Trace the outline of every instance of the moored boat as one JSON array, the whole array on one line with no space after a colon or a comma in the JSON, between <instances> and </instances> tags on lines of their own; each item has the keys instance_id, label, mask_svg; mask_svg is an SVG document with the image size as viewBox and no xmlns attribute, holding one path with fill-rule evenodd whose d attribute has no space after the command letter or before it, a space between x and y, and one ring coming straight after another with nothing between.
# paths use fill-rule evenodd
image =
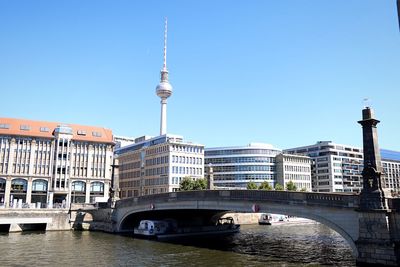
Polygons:
<instances>
[{"instance_id":1,"label":"moored boat","mask_svg":"<svg viewBox=\"0 0 400 267\"><path fill-rule=\"evenodd\" d=\"M233 218L230 217L226 218L220 218L215 225L197 226L193 226L177 227L176 222L164 220L157 221L151 220L142 220L137 228L134 228L134 234L138 236L149 238L156 238L160 240L175 239L185 237L202 237L217 236L228 235L236 233L240 231L240 225L234 223Z\"/></svg>"},{"instance_id":2,"label":"moored boat","mask_svg":"<svg viewBox=\"0 0 400 267\"><path fill-rule=\"evenodd\" d=\"M309 219L291 216L289 216L280 214L262 213L259 219L259 225L263 225L282 224L298 224L313 223L317 223L314 221Z\"/></svg>"}]
</instances>

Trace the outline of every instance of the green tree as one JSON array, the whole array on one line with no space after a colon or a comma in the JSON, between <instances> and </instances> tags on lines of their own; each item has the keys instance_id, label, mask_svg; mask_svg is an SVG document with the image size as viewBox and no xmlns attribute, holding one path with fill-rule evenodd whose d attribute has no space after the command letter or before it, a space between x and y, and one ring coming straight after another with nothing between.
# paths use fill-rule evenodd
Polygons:
<instances>
[{"instance_id":1,"label":"green tree","mask_svg":"<svg viewBox=\"0 0 400 267\"><path fill-rule=\"evenodd\" d=\"M307 189L303 187L300 191L303 192L307 192Z\"/></svg>"},{"instance_id":2,"label":"green tree","mask_svg":"<svg viewBox=\"0 0 400 267\"><path fill-rule=\"evenodd\" d=\"M203 178L202 179L198 179L194 181L192 181L193 183L192 189L195 190L203 190L207 189L207 180Z\"/></svg>"},{"instance_id":3,"label":"green tree","mask_svg":"<svg viewBox=\"0 0 400 267\"><path fill-rule=\"evenodd\" d=\"M283 191L284 189L284 187L278 183L276 183L275 186L275 190L279 191Z\"/></svg>"},{"instance_id":4,"label":"green tree","mask_svg":"<svg viewBox=\"0 0 400 267\"><path fill-rule=\"evenodd\" d=\"M180 191L186 191L193 190L193 179L190 177L184 177L180 183Z\"/></svg>"},{"instance_id":5,"label":"green tree","mask_svg":"<svg viewBox=\"0 0 400 267\"><path fill-rule=\"evenodd\" d=\"M260 186L259 185L258 189L263 190L272 190L272 186L267 182L265 181L263 182L262 182Z\"/></svg>"},{"instance_id":6,"label":"green tree","mask_svg":"<svg viewBox=\"0 0 400 267\"><path fill-rule=\"evenodd\" d=\"M256 190L257 189L257 185L253 182L251 180L248 184L247 182L247 189L252 190Z\"/></svg>"},{"instance_id":7,"label":"green tree","mask_svg":"<svg viewBox=\"0 0 400 267\"><path fill-rule=\"evenodd\" d=\"M289 191L295 191L297 190L297 186L292 182L294 181L289 181L286 185L286 189Z\"/></svg>"}]
</instances>

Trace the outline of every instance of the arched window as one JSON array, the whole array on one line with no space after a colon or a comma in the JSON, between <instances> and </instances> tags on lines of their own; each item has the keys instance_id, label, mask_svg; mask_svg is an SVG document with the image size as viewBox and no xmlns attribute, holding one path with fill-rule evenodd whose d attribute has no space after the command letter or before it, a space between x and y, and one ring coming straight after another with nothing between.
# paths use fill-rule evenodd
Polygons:
<instances>
[{"instance_id":1,"label":"arched window","mask_svg":"<svg viewBox=\"0 0 400 267\"><path fill-rule=\"evenodd\" d=\"M39 180L34 180L32 184L32 193L41 192L39 193L46 192L47 192L48 183L47 181L42 179L37 179Z\"/></svg>"},{"instance_id":2,"label":"arched window","mask_svg":"<svg viewBox=\"0 0 400 267\"><path fill-rule=\"evenodd\" d=\"M26 193L27 191L27 181L24 179L19 178L17 179L12 180L11 185L11 192L14 193Z\"/></svg>"},{"instance_id":3,"label":"arched window","mask_svg":"<svg viewBox=\"0 0 400 267\"><path fill-rule=\"evenodd\" d=\"M90 185L90 203L95 203L97 197L103 197L104 195L104 183L100 182L92 182Z\"/></svg>"},{"instance_id":4,"label":"arched window","mask_svg":"<svg viewBox=\"0 0 400 267\"><path fill-rule=\"evenodd\" d=\"M1 203L4 203L5 199L5 195L4 197L6 184L6 179L2 178L0 178L0 202L2 206L3 204Z\"/></svg>"},{"instance_id":5,"label":"arched window","mask_svg":"<svg viewBox=\"0 0 400 267\"><path fill-rule=\"evenodd\" d=\"M71 196L73 204L74 203L85 203L86 197L85 198L86 192L86 183L82 181L76 181L72 182L72 196Z\"/></svg>"},{"instance_id":6,"label":"arched window","mask_svg":"<svg viewBox=\"0 0 400 267\"><path fill-rule=\"evenodd\" d=\"M32 188L31 203L41 203L42 207L44 207L47 201L47 197L48 181L47 181L43 179L37 179L32 182Z\"/></svg>"},{"instance_id":7,"label":"arched window","mask_svg":"<svg viewBox=\"0 0 400 267\"><path fill-rule=\"evenodd\" d=\"M6 179L2 178L0 178L0 192L5 192L6 183Z\"/></svg>"},{"instance_id":8,"label":"arched window","mask_svg":"<svg viewBox=\"0 0 400 267\"><path fill-rule=\"evenodd\" d=\"M11 182L11 186L10 203L12 202L13 207L17 207L17 203L21 203L20 201L24 202L26 201L27 189L27 180L20 178L16 178L18 179L13 179ZM20 204L18 204L18 207L21 208Z\"/></svg>"},{"instance_id":9,"label":"arched window","mask_svg":"<svg viewBox=\"0 0 400 267\"><path fill-rule=\"evenodd\" d=\"M91 194L101 195L104 194L104 183L100 182L92 182L90 185L90 190Z\"/></svg>"},{"instance_id":10,"label":"arched window","mask_svg":"<svg viewBox=\"0 0 400 267\"><path fill-rule=\"evenodd\" d=\"M85 193L86 189L86 183L82 181L74 181L72 184L72 192L81 193Z\"/></svg>"}]
</instances>

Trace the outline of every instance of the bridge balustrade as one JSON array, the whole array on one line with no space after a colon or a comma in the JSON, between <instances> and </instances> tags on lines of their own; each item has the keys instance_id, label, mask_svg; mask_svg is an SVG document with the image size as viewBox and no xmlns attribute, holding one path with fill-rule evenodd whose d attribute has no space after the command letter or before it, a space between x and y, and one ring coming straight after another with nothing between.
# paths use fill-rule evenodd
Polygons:
<instances>
[{"instance_id":1,"label":"bridge balustrade","mask_svg":"<svg viewBox=\"0 0 400 267\"><path fill-rule=\"evenodd\" d=\"M353 194L321 193L304 192L282 191L250 190L202 190L198 191L192 191L174 192L159 194L148 195L144 196L125 199L117 202L116 207L119 208L132 206L136 204L147 203L159 203L168 201L189 200L241 200L241 201L246 200L257 202L258 201L267 201L279 203L285 203L313 205L346 208L355 208L359 206L359 196Z\"/></svg>"}]
</instances>

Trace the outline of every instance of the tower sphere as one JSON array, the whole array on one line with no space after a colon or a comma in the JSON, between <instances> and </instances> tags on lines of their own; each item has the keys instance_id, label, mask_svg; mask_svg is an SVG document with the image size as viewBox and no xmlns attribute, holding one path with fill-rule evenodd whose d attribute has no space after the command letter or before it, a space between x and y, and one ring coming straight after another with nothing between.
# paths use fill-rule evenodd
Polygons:
<instances>
[{"instance_id":1,"label":"tower sphere","mask_svg":"<svg viewBox=\"0 0 400 267\"><path fill-rule=\"evenodd\" d=\"M172 94L172 88L171 84L167 81L162 81L157 85L156 90L156 92L157 96L163 99L165 99L171 96Z\"/></svg>"}]
</instances>

